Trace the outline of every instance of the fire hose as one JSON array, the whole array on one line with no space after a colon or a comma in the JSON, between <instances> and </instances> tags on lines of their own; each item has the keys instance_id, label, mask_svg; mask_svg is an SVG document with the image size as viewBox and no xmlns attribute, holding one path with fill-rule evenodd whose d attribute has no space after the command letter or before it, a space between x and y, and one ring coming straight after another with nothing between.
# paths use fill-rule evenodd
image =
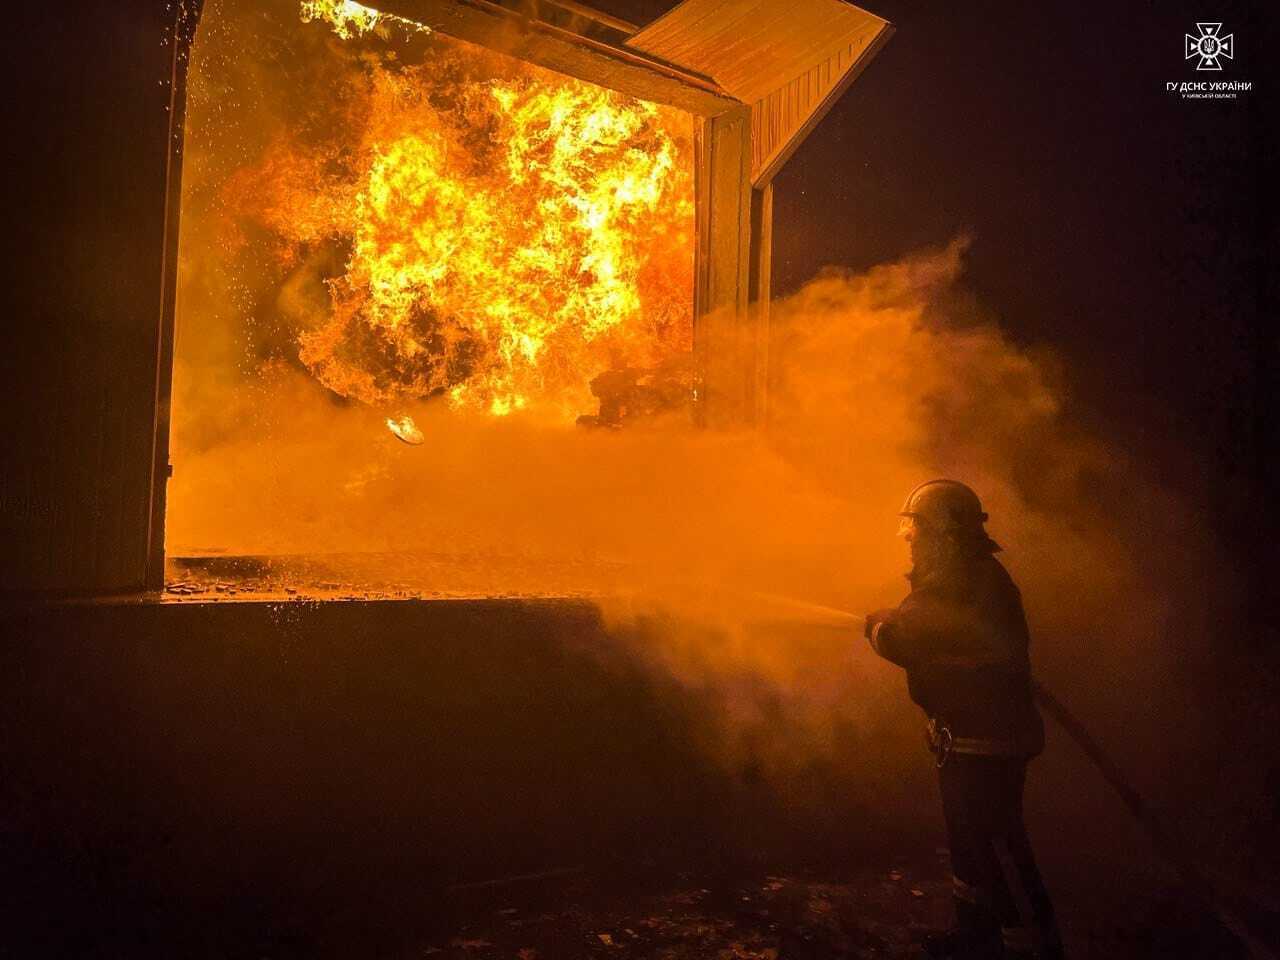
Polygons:
<instances>
[{"instance_id":1,"label":"fire hose","mask_svg":"<svg viewBox=\"0 0 1280 960\"><path fill-rule=\"evenodd\" d=\"M1254 960L1277 960L1275 952L1253 933L1249 925L1236 911L1225 906L1216 886L1202 869L1185 854L1184 849L1167 830L1149 804L1129 782L1118 765L1105 751L1080 720L1040 680L1032 679L1032 690L1036 702L1068 735L1086 756L1101 776L1120 798L1126 809L1148 836L1157 854L1171 866L1190 892L1218 918L1220 922L1246 946ZM865 624L865 618L841 609L770 594L755 594L760 598L852 626Z\"/></svg>"}]
</instances>

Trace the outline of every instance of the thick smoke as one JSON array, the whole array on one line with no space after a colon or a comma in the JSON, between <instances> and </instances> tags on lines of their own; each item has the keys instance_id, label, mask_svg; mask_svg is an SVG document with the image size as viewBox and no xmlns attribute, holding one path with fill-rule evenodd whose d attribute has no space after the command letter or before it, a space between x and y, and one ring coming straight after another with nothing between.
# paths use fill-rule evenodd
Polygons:
<instances>
[{"instance_id":1,"label":"thick smoke","mask_svg":"<svg viewBox=\"0 0 1280 960\"><path fill-rule=\"evenodd\" d=\"M647 638L632 654L706 695L721 719L706 731L708 749L804 795L802 772L858 764L849 782L920 784L924 769L899 674L864 651L857 632L760 595L782 595L859 612L895 603L905 594L906 549L894 539L897 511L907 490L931 476L956 476L978 489L992 518L990 530L1027 600L1036 669L1129 764L1138 787L1156 791L1190 751L1216 742L1212 714L1195 696L1195 672L1209 654L1206 592L1229 598L1191 511L1160 490L1127 455L1077 428L1066 407L1065 373L1049 351L1012 342L964 289L965 237L858 275L833 267L773 307L768 424L752 431L703 431L680 420L647 422L622 431L597 431L454 411L436 400L406 406L427 439L420 447L403 446L384 428L384 413L336 398L289 357L290 341L265 318L323 307L308 303L305 283L268 293L266 279L226 274L220 255L220 213L210 185L229 175L246 150L234 131L272 129L271 105L218 102L217 110L247 110L221 135L193 132L183 248L168 541L169 554L395 554L375 573L421 595L602 595L607 616L623 635ZM1104 796L1068 789L1083 832ZM1057 774L1059 786L1085 775L1077 765ZM1253 796L1205 800L1249 806Z\"/></svg>"}]
</instances>

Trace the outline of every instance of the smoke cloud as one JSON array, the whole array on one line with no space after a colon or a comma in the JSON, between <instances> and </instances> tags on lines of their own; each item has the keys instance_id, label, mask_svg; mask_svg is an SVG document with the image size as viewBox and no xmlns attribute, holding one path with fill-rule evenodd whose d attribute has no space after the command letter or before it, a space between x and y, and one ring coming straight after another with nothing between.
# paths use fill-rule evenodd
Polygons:
<instances>
[{"instance_id":1,"label":"smoke cloud","mask_svg":"<svg viewBox=\"0 0 1280 960\"><path fill-rule=\"evenodd\" d=\"M192 122L235 107L241 114L190 134L184 221L167 542L169 555L347 555L363 589L395 588L417 595L596 595L621 635L646 638L633 652L660 673L704 692L721 717L706 733L708 750L801 793L802 772L856 762L862 785L919 780L924 774L899 672L862 652L859 632L762 596L781 595L859 612L897 603L905 593L906 548L895 540L896 513L907 491L932 476L955 476L978 490L992 519L988 527L1026 598L1036 668L1131 764L1139 787L1155 790L1192 742L1213 743L1211 708L1196 701L1193 674L1209 653L1207 589L1230 599L1192 511L1153 484L1126 454L1076 426L1067 406L1069 376L1049 349L1014 343L964 287L965 236L860 274L833 267L773 306L769 416L759 431L707 431L676 417L639 422L623 430L592 430L451 409L440 400L406 403L426 442L406 447L384 427L385 412L340 399L298 364L283 318L324 308L305 278L277 289L264 278L236 274L215 187L280 123L276 104L233 104L215 89ZM216 67L232 89L251 83L254 59L225 57ZM231 47L211 42L208 58Z\"/></svg>"}]
</instances>

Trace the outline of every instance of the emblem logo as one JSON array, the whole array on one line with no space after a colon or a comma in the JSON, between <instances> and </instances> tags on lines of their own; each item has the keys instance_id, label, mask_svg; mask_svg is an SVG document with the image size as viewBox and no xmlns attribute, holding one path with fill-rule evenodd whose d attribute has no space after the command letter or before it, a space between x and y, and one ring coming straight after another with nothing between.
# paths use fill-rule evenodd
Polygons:
<instances>
[{"instance_id":1,"label":"emblem logo","mask_svg":"<svg viewBox=\"0 0 1280 960\"><path fill-rule=\"evenodd\" d=\"M1197 22L1198 35L1185 34L1185 59L1201 58L1196 68L1199 71L1223 69L1219 58L1233 59L1233 34L1221 35L1223 23Z\"/></svg>"}]
</instances>

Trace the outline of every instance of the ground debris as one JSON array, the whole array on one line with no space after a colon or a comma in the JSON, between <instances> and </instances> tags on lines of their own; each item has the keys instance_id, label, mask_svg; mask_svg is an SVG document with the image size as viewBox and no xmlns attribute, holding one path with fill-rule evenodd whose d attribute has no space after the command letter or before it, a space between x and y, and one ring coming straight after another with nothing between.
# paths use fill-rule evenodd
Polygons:
<instances>
[{"instance_id":1,"label":"ground debris","mask_svg":"<svg viewBox=\"0 0 1280 960\"><path fill-rule=\"evenodd\" d=\"M554 903L520 903L509 890L505 901L473 903L445 957L450 960L489 955L531 960L554 957L622 957L640 960L806 960L822 958L904 958L917 956L920 930L946 923L951 891L942 874L928 880L912 872L911 886L885 883L886 869L869 867L844 876L817 878L777 875L707 879L691 877L647 878L639 887L614 888L589 875L570 877L553 893L532 885L519 892L532 898L554 896Z\"/></svg>"}]
</instances>

